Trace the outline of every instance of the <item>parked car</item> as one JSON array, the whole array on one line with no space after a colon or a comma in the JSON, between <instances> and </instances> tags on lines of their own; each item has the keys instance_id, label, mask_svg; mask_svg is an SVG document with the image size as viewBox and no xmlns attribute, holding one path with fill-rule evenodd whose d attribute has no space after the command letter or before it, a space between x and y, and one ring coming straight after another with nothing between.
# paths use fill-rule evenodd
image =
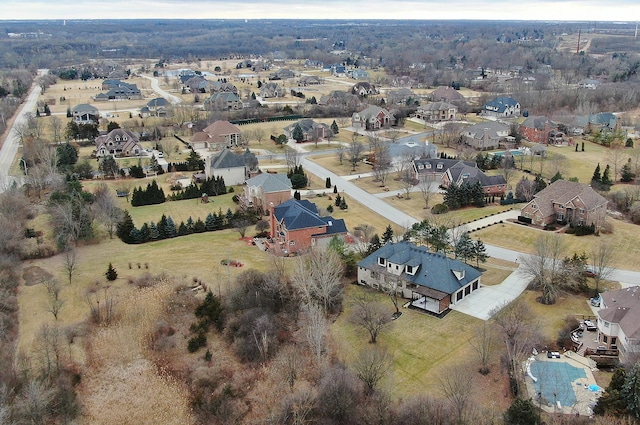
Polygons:
<instances>
[{"instance_id":1,"label":"parked car","mask_svg":"<svg viewBox=\"0 0 640 425\"><path fill-rule=\"evenodd\" d=\"M589 320L585 320L584 323L585 326L587 331L596 331L597 327L596 327L595 323Z\"/></svg>"},{"instance_id":2,"label":"parked car","mask_svg":"<svg viewBox=\"0 0 640 425\"><path fill-rule=\"evenodd\" d=\"M560 358L561 356L561 354L559 352L555 351L548 351L547 353L547 357L550 358Z\"/></svg>"},{"instance_id":3,"label":"parked car","mask_svg":"<svg viewBox=\"0 0 640 425\"><path fill-rule=\"evenodd\" d=\"M596 297L590 298L590 303L592 306L599 307L601 303L601 297L599 293Z\"/></svg>"},{"instance_id":4,"label":"parked car","mask_svg":"<svg viewBox=\"0 0 640 425\"><path fill-rule=\"evenodd\" d=\"M158 152L157 155L158 158L164 158L163 152Z\"/></svg>"}]
</instances>

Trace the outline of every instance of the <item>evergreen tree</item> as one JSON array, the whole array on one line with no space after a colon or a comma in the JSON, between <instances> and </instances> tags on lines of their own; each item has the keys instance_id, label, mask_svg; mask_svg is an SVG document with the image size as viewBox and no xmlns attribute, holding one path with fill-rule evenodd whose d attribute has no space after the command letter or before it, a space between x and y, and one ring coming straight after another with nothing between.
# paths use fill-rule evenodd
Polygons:
<instances>
[{"instance_id":1,"label":"evergreen tree","mask_svg":"<svg viewBox=\"0 0 640 425\"><path fill-rule=\"evenodd\" d=\"M296 190L295 192L294 190L294 196L293 194L294 199L298 200L302 199L301 198L300 192Z\"/></svg>"},{"instance_id":2,"label":"evergreen tree","mask_svg":"<svg viewBox=\"0 0 640 425\"><path fill-rule=\"evenodd\" d=\"M78 159L78 150L74 146L69 143L65 143L57 146L56 150L58 158L58 166L63 168L69 166L76 164Z\"/></svg>"},{"instance_id":3,"label":"evergreen tree","mask_svg":"<svg viewBox=\"0 0 640 425\"><path fill-rule=\"evenodd\" d=\"M630 161L631 163L631 158L629 158L627 162L628 163L625 163L621 169L621 181L624 182L631 182L635 178L635 174L632 171Z\"/></svg>"},{"instance_id":4,"label":"evergreen tree","mask_svg":"<svg viewBox=\"0 0 640 425\"><path fill-rule=\"evenodd\" d=\"M158 229L154 221L149 224L149 234L150 240L158 240L160 237Z\"/></svg>"},{"instance_id":5,"label":"evergreen tree","mask_svg":"<svg viewBox=\"0 0 640 425\"><path fill-rule=\"evenodd\" d=\"M159 239L163 239L167 238L166 233L167 222L167 218L165 214L163 214L161 218L157 224L157 228L159 236Z\"/></svg>"},{"instance_id":6,"label":"evergreen tree","mask_svg":"<svg viewBox=\"0 0 640 425\"><path fill-rule=\"evenodd\" d=\"M558 171L550 180L551 183L554 183L555 181L562 180L563 178L562 174Z\"/></svg>"},{"instance_id":7,"label":"evergreen tree","mask_svg":"<svg viewBox=\"0 0 640 425\"><path fill-rule=\"evenodd\" d=\"M333 189L333 193L336 194L338 193L337 185L334 185Z\"/></svg>"},{"instance_id":8,"label":"evergreen tree","mask_svg":"<svg viewBox=\"0 0 640 425\"><path fill-rule=\"evenodd\" d=\"M535 193L536 193L544 189L547 185L540 175L536 175L536 177L534 181L535 185Z\"/></svg>"},{"instance_id":9,"label":"evergreen tree","mask_svg":"<svg viewBox=\"0 0 640 425\"><path fill-rule=\"evenodd\" d=\"M130 238L130 232L136 228L131 217L127 210L124 210L122 220L118 223L116 231L116 235L125 243L130 244L135 242Z\"/></svg>"},{"instance_id":10,"label":"evergreen tree","mask_svg":"<svg viewBox=\"0 0 640 425\"><path fill-rule=\"evenodd\" d=\"M228 208L225 214L224 226L231 226L231 225L233 222L234 215L230 208Z\"/></svg>"},{"instance_id":11,"label":"evergreen tree","mask_svg":"<svg viewBox=\"0 0 640 425\"><path fill-rule=\"evenodd\" d=\"M613 374L610 382L604 393L598 400L593 410L596 415L608 415L617 417L621 417L627 413L627 403L622 393L625 382L626 372L624 368L620 367L615 370Z\"/></svg>"},{"instance_id":12,"label":"evergreen tree","mask_svg":"<svg viewBox=\"0 0 640 425\"><path fill-rule=\"evenodd\" d=\"M601 183L604 185L609 185L613 184L610 174L611 173L609 164L607 164L604 171L602 175Z\"/></svg>"},{"instance_id":13,"label":"evergreen tree","mask_svg":"<svg viewBox=\"0 0 640 425\"><path fill-rule=\"evenodd\" d=\"M168 238L173 238L177 236L177 231L176 226L171 216L166 217L165 237Z\"/></svg>"},{"instance_id":14,"label":"evergreen tree","mask_svg":"<svg viewBox=\"0 0 640 425\"><path fill-rule=\"evenodd\" d=\"M390 224L386 227L386 228L384 233L383 233L381 241L382 245L384 245L388 243L393 241L394 232Z\"/></svg>"},{"instance_id":15,"label":"evergreen tree","mask_svg":"<svg viewBox=\"0 0 640 425\"><path fill-rule=\"evenodd\" d=\"M47 103L44 104L44 109L43 109L46 116L50 116L51 115L51 111Z\"/></svg>"},{"instance_id":16,"label":"evergreen tree","mask_svg":"<svg viewBox=\"0 0 640 425\"><path fill-rule=\"evenodd\" d=\"M342 198L340 198L342 197L338 194L335 199L335 206L339 207L341 203Z\"/></svg>"},{"instance_id":17,"label":"evergreen tree","mask_svg":"<svg viewBox=\"0 0 640 425\"><path fill-rule=\"evenodd\" d=\"M189 234L189 231L185 223L182 221L178 227L178 236L184 236Z\"/></svg>"},{"instance_id":18,"label":"evergreen tree","mask_svg":"<svg viewBox=\"0 0 640 425\"><path fill-rule=\"evenodd\" d=\"M593 181L591 182L601 182L602 180L600 164L598 163L595 169L591 180Z\"/></svg>"},{"instance_id":19,"label":"evergreen tree","mask_svg":"<svg viewBox=\"0 0 640 425\"><path fill-rule=\"evenodd\" d=\"M523 399L519 397L512 402L509 408L504 414L504 425L540 425L540 415L537 408L534 404L531 399Z\"/></svg>"},{"instance_id":20,"label":"evergreen tree","mask_svg":"<svg viewBox=\"0 0 640 425\"><path fill-rule=\"evenodd\" d=\"M199 218L198 218L195 223L193 229L194 233L202 233L206 231L206 226L204 222Z\"/></svg>"},{"instance_id":21,"label":"evergreen tree","mask_svg":"<svg viewBox=\"0 0 640 425\"><path fill-rule=\"evenodd\" d=\"M304 139L304 134L299 124L296 124L296 125L293 132L292 137L298 143L302 142Z\"/></svg>"},{"instance_id":22,"label":"evergreen tree","mask_svg":"<svg viewBox=\"0 0 640 425\"><path fill-rule=\"evenodd\" d=\"M640 363L636 362L626 375L624 384L621 391L622 398L625 400L627 408L627 412L637 420L640 419Z\"/></svg>"},{"instance_id":23,"label":"evergreen tree","mask_svg":"<svg viewBox=\"0 0 640 425\"><path fill-rule=\"evenodd\" d=\"M41 117L41 115L39 109L40 108L36 108L36 112L35 116L37 117Z\"/></svg>"},{"instance_id":24,"label":"evergreen tree","mask_svg":"<svg viewBox=\"0 0 640 425\"><path fill-rule=\"evenodd\" d=\"M191 216L189 216L185 225L187 230L188 234L194 233L194 230L195 224Z\"/></svg>"},{"instance_id":25,"label":"evergreen tree","mask_svg":"<svg viewBox=\"0 0 640 425\"><path fill-rule=\"evenodd\" d=\"M327 212L332 213L333 213L334 209L334 206L331 204L329 204L326 209L327 209Z\"/></svg>"},{"instance_id":26,"label":"evergreen tree","mask_svg":"<svg viewBox=\"0 0 640 425\"><path fill-rule=\"evenodd\" d=\"M334 135L335 135L339 134L339 128L335 120L334 120L331 125L331 129Z\"/></svg>"},{"instance_id":27,"label":"evergreen tree","mask_svg":"<svg viewBox=\"0 0 640 425\"><path fill-rule=\"evenodd\" d=\"M149 241L151 232L150 230L150 226L145 222L141 227L138 233L137 242L140 243L144 243Z\"/></svg>"},{"instance_id":28,"label":"evergreen tree","mask_svg":"<svg viewBox=\"0 0 640 425\"><path fill-rule=\"evenodd\" d=\"M456 258L462 258L465 263L467 263L467 260L473 257L475 245L468 233L464 233L460 238L456 244L454 253Z\"/></svg>"},{"instance_id":29,"label":"evergreen tree","mask_svg":"<svg viewBox=\"0 0 640 425\"><path fill-rule=\"evenodd\" d=\"M367 250L367 254L370 254L376 251L381 248L382 244L378 234L374 234L374 235L369 242L368 248Z\"/></svg>"},{"instance_id":30,"label":"evergreen tree","mask_svg":"<svg viewBox=\"0 0 640 425\"><path fill-rule=\"evenodd\" d=\"M216 230L216 218L214 214L213 213L209 213L206 218L205 221L205 230L207 231L211 231Z\"/></svg>"},{"instance_id":31,"label":"evergreen tree","mask_svg":"<svg viewBox=\"0 0 640 425\"><path fill-rule=\"evenodd\" d=\"M474 244L473 257L476 261L476 267L479 267L479 263L482 262L486 262L488 255L486 252L486 248L484 244L481 240L477 240Z\"/></svg>"},{"instance_id":32,"label":"evergreen tree","mask_svg":"<svg viewBox=\"0 0 640 425\"><path fill-rule=\"evenodd\" d=\"M332 186L330 177L327 177L326 180L325 184L325 188L330 189Z\"/></svg>"},{"instance_id":33,"label":"evergreen tree","mask_svg":"<svg viewBox=\"0 0 640 425\"><path fill-rule=\"evenodd\" d=\"M113 266L112 263L109 263L108 268L105 274L105 276L108 281L112 281L116 280L118 275L117 272Z\"/></svg>"},{"instance_id":34,"label":"evergreen tree","mask_svg":"<svg viewBox=\"0 0 640 425\"><path fill-rule=\"evenodd\" d=\"M348 208L348 204L347 206L346 201L344 197L343 197L340 204L340 209L345 210Z\"/></svg>"}]
</instances>

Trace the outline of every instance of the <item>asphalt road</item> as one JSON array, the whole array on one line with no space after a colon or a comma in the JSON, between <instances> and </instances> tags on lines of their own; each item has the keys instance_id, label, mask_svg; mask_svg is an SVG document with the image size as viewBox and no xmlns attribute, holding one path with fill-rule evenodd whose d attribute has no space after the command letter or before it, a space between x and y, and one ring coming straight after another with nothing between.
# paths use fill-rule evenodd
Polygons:
<instances>
[{"instance_id":1,"label":"asphalt road","mask_svg":"<svg viewBox=\"0 0 640 425\"><path fill-rule=\"evenodd\" d=\"M8 188L15 182L22 184L21 178L9 175L9 171L18 151L20 139L17 129L24 125L27 121L27 116L34 111L41 89L35 81L31 90L22 107L18 113L8 133L7 137L0 150L0 192L4 192ZM49 70L43 69L38 71L40 75L46 74Z\"/></svg>"},{"instance_id":2,"label":"asphalt road","mask_svg":"<svg viewBox=\"0 0 640 425\"><path fill-rule=\"evenodd\" d=\"M145 75L140 75L144 78L150 80L151 85L152 89L162 97L168 100L171 104L175 105L181 103L182 100L178 97L167 92L159 87L158 78L152 77Z\"/></svg>"}]
</instances>

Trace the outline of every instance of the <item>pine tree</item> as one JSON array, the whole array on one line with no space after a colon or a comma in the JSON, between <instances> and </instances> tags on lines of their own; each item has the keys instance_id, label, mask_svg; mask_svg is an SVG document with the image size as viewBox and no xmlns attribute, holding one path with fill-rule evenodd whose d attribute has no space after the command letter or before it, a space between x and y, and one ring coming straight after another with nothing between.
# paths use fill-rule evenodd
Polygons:
<instances>
[{"instance_id":1,"label":"pine tree","mask_svg":"<svg viewBox=\"0 0 640 425\"><path fill-rule=\"evenodd\" d=\"M213 213L209 213L206 218L205 221L205 230L207 231L211 231L216 230L216 219Z\"/></svg>"},{"instance_id":2,"label":"pine tree","mask_svg":"<svg viewBox=\"0 0 640 425\"><path fill-rule=\"evenodd\" d=\"M338 194L335 199L335 206L338 206L339 208L342 199L339 194Z\"/></svg>"},{"instance_id":3,"label":"pine tree","mask_svg":"<svg viewBox=\"0 0 640 425\"><path fill-rule=\"evenodd\" d=\"M627 372L621 394L627 405L627 410L636 420L640 419L640 363L636 362L632 368Z\"/></svg>"},{"instance_id":4,"label":"pine tree","mask_svg":"<svg viewBox=\"0 0 640 425\"><path fill-rule=\"evenodd\" d=\"M542 179L540 175L536 175L536 177L534 181L535 185L535 193L536 193L542 190L547 186L546 182Z\"/></svg>"},{"instance_id":5,"label":"pine tree","mask_svg":"<svg viewBox=\"0 0 640 425\"><path fill-rule=\"evenodd\" d=\"M591 182L601 182L602 179L601 172L600 164L598 163L595 169L591 180L593 181Z\"/></svg>"},{"instance_id":6,"label":"pine tree","mask_svg":"<svg viewBox=\"0 0 640 425\"><path fill-rule=\"evenodd\" d=\"M155 222L151 222L149 225L149 230L150 232L149 237L150 235L150 240L158 240L160 236L158 230L157 226L156 226Z\"/></svg>"},{"instance_id":7,"label":"pine tree","mask_svg":"<svg viewBox=\"0 0 640 425\"><path fill-rule=\"evenodd\" d=\"M150 229L149 225L145 222L141 227L137 238L137 242L140 243L144 243L149 241L150 239Z\"/></svg>"},{"instance_id":8,"label":"pine tree","mask_svg":"<svg viewBox=\"0 0 640 425\"><path fill-rule=\"evenodd\" d=\"M130 236L131 231L135 229L135 226L131 217L126 209L123 214L122 220L118 223L116 231L116 235L125 243L129 244L134 243Z\"/></svg>"},{"instance_id":9,"label":"pine tree","mask_svg":"<svg viewBox=\"0 0 640 425\"><path fill-rule=\"evenodd\" d=\"M474 245L473 256L475 258L476 262L476 267L479 267L479 263L482 262L486 262L488 255L486 252L486 248L484 244L481 240L477 240Z\"/></svg>"},{"instance_id":10,"label":"pine tree","mask_svg":"<svg viewBox=\"0 0 640 425\"><path fill-rule=\"evenodd\" d=\"M332 186L330 177L328 177L326 178L325 187L328 189L330 189Z\"/></svg>"},{"instance_id":11,"label":"pine tree","mask_svg":"<svg viewBox=\"0 0 640 425\"><path fill-rule=\"evenodd\" d=\"M368 245L367 253L370 254L376 251L381 248L382 244L380 238L378 234L374 234L374 235L369 242L369 247Z\"/></svg>"},{"instance_id":12,"label":"pine tree","mask_svg":"<svg viewBox=\"0 0 640 425\"><path fill-rule=\"evenodd\" d=\"M346 201L344 197L343 197L340 204L340 209L345 210L348 208L348 204L347 206Z\"/></svg>"},{"instance_id":13,"label":"pine tree","mask_svg":"<svg viewBox=\"0 0 640 425\"><path fill-rule=\"evenodd\" d=\"M177 231L176 226L171 216L168 216L166 220L166 224L165 231L166 238L173 238L177 236Z\"/></svg>"},{"instance_id":14,"label":"pine tree","mask_svg":"<svg viewBox=\"0 0 640 425\"><path fill-rule=\"evenodd\" d=\"M550 180L551 183L554 183L555 181L562 180L563 178L562 174L558 171Z\"/></svg>"},{"instance_id":15,"label":"pine tree","mask_svg":"<svg viewBox=\"0 0 640 425\"><path fill-rule=\"evenodd\" d=\"M105 276L108 281L112 281L116 280L118 275L117 272L113 266L112 263L109 263L108 268L105 274Z\"/></svg>"},{"instance_id":16,"label":"pine tree","mask_svg":"<svg viewBox=\"0 0 640 425\"><path fill-rule=\"evenodd\" d=\"M537 408L531 399L523 399L518 396L512 403L508 409L504 414L504 425L536 425L540 424L540 416Z\"/></svg>"},{"instance_id":17,"label":"pine tree","mask_svg":"<svg viewBox=\"0 0 640 425\"><path fill-rule=\"evenodd\" d=\"M392 242L394 234L393 230L390 224L386 227L386 228L384 233L383 233L381 241L382 245L384 245L390 242Z\"/></svg>"},{"instance_id":18,"label":"pine tree","mask_svg":"<svg viewBox=\"0 0 640 425\"><path fill-rule=\"evenodd\" d=\"M609 164L607 164L604 171L602 175L601 183L604 185L610 185L613 183L610 176L610 168Z\"/></svg>"},{"instance_id":19,"label":"pine tree","mask_svg":"<svg viewBox=\"0 0 640 425\"><path fill-rule=\"evenodd\" d=\"M300 192L296 190L295 192L294 190L294 199L298 200L302 199L301 198Z\"/></svg>"},{"instance_id":20,"label":"pine tree","mask_svg":"<svg viewBox=\"0 0 640 425\"><path fill-rule=\"evenodd\" d=\"M454 253L456 258L462 258L466 264L468 259L473 258L474 250L475 245L468 233L464 233L460 238L456 244Z\"/></svg>"},{"instance_id":21,"label":"pine tree","mask_svg":"<svg viewBox=\"0 0 640 425\"><path fill-rule=\"evenodd\" d=\"M628 162L624 164L622 168L621 169L621 181L624 182L630 182L634 180L635 174L632 172L630 163L631 159L629 158Z\"/></svg>"},{"instance_id":22,"label":"pine tree","mask_svg":"<svg viewBox=\"0 0 640 425\"><path fill-rule=\"evenodd\" d=\"M45 103L44 106L44 112L46 116L50 116L51 115L51 111L48 105L48 104Z\"/></svg>"},{"instance_id":23,"label":"pine tree","mask_svg":"<svg viewBox=\"0 0 640 425\"><path fill-rule=\"evenodd\" d=\"M167 219L166 215L163 214L161 218L157 224L157 228L159 236L159 239L164 239L167 237L166 234Z\"/></svg>"},{"instance_id":24,"label":"pine tree","mask_svg":"<svg viewBox=\"0 0 640 425\"><path fill-rule=\"evenodd\" d=\"M334 135L335 135L339 134L339 128L335 120L334 120L331 125L331 129Z\"/></svg>"},{"instance_id":25,"label":"pine tree","mask_svg":"<svg viewBox=\"0 0 640 425\"><path fill-rule=\"evenodd\" d=\"M292 137L297 143L301 143L304 139L304 134L299 124L296 124L296 125L293 132Z\"/></svg>"},{"instance_id":26,"label":"pine tree","mask_svg":"<svg viewBox=\"0 0 640 425\"><path fill-rule=\"evenodd\" d=\"M334 185L333 189L333 193L336 194L338 193L337 185Z\"/></svg>"},{"instance_id":27,"label":"pine tree","mask_svg":"<svg viewBox=\"0 0 640 425\"><path fill-rule=\"evenodd\" d=\"M193 229L194 233L201 233L205 232L206 228L205 223L199 218L198 218L195 223Z\"/></svg>"}]
</instances>

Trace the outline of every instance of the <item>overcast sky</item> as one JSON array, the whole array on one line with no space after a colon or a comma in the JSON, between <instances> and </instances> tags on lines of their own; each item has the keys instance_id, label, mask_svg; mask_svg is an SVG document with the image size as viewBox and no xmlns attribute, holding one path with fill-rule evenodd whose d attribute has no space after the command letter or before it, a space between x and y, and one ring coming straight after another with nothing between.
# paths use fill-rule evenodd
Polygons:
<instances>
[{"instance_id":1,"label":"overcast sky","mask_svg":"<svg viewBox=\"0 0 640 425\"><path fill-rule=\"evenodd\" d=\"M323 19L472 19L495 20L536 20L631 21L640 20L640 0L584 0L580 1L562 0L518 0L514 1L496 0L405 0L401 1L381 0L281 0L272 1L240 0L227 1L209 0L6 0L0 0L0 19L112 19L125 18L236 19L278 18Z\"/></svg>"}]
</instances>

